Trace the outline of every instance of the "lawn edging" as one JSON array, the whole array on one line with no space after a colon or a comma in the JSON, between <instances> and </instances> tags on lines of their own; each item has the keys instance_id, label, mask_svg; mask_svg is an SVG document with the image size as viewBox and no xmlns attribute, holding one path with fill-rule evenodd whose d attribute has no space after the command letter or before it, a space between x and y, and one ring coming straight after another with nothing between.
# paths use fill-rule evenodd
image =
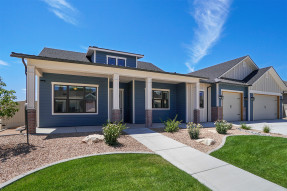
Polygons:
<instances>
[{"instance_id":1,"label":"lawn edging","mask_svg":"<svg viewBox=\"0 0 287 191\"><path fill-rule=\"evenodd\" d=\"M61 163L70 161L72 160L84 158L94 156L106 155L117 154L152 154L159 155L153 152L107 152L105 153L101 153L86 155L79 156L66 159L61 160L53 163L48 164L30 171L27 172L17 176L1 184L0 185L0 190L16 181L21 179L29 175L46 168L56 165Z\"/></svg>"}]
</instances>

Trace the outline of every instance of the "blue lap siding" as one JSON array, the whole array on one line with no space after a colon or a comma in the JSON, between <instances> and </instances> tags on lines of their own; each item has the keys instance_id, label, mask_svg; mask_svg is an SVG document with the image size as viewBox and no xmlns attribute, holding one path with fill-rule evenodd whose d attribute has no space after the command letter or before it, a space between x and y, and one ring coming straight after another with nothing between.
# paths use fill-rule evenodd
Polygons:
<instances>
[{"instance_id":1,"label":"blue lap siding","mask_svg":"<svg viewBox=\"0 0 287 191\"><path fill-rule=\"evenodd\" d=\"M90 77L68 75L44 73L40 79L39 100L39 127L56 127L79 126L99 126L107 122L108 118L108 78ZM62 114L52 115L52 82L66 83L89 84L98 85L98 114ZM170 118L174 118L178 113L178 120L185 122L186 114L186 87L185 83L176 84L158 83L153 83L152 86L156 89L168 89L170 92L170 108L161 110L153 110L153 123L159 123ZM145 124L145 81L135 81L135 123L140 124ZM124 90L124 123L133 123L133 85L131 81L127 83L120 83L120 88ZM112 88L114 84L110 83L110 88Z\"/></svg>"},{"instance_id":2,"label":"blue lap siding","mask_svg":"<svg viewBox=\"0 0 287 191\"><path fill-rule=\"evenodd\" d=\"M40 79L39 98L39 106L40 110L39 115L39 127L53 127L76 126L88 126L101 125L107 122L108 116L108 110L107 106L108 102L108 79L106 78L89 77L68 75L58 74L52 74L44 73ZM99 85L98 92L98 114L90 114L70 115L64 114L66 115L52 115L52 82L74 83L87 84L92 84Z\"/></svg>"}]
</instances>

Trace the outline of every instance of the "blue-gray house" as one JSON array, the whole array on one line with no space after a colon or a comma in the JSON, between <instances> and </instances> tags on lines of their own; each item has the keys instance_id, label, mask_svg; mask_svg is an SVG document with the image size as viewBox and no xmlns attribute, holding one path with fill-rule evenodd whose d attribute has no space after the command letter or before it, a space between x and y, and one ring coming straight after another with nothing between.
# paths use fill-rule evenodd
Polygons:
<instances>
[{"instance_id":1,"label":"blue-gray house","mask_svg":"<svg viewBox=\"0 0 287 191\"><path fill-rule=\"evenodd\" d=\"M158 123L169 118L173 118L178 114L178 119L184 122L192 121L196 123L201 122L214 121L218 119L224 119L231 121L273 119L282 117L282 94L287 88L272 66L261 69L255 64L249 56L242 57L187 74L165 72L151 63L140 61L144 55L90 46L86 53L47 48L43 49L39 55L31 55L12 52L11 56L20 58L27 63L27 92L28 114L28 125L30 132L34 133L37 127L93 126L101 125L109 121L124 121L125 123L144 124L149 127L154 123ZM35 103L36 93L39 101L36 107ZM37 88L34 86L37 79Z\"/></svg>"},{"instance_id":2,"label":"blue-gray house","mask_svg":"<svg viewBox=\"0 0 287 191\"><path fill-rule=\"evenodd\" d=\"M25 59L27 63L27 91L28 113L28 125L31 132L35 132L36 127L91 126L101 125L109 121L118 121L122 120L126 123L145 124L148 126L178 115L178 119L184 122L189 121L194 115L199 119L199 94L200 80L205 78L192 75L165 72L151 63L139 61L144 55L101 48L91 46L86 53L74 52L48 48L44 48L39 55L31 55L16 53L12 53L12 56ZM187 90L191 91L191 86L193 91L197 91L197 94L191 98L191 94ZM38 94L38 104L36 109L35 100L35 94ZM37 89L35 86L35 80L38 80Z\"/></svg>"}]
</instances>

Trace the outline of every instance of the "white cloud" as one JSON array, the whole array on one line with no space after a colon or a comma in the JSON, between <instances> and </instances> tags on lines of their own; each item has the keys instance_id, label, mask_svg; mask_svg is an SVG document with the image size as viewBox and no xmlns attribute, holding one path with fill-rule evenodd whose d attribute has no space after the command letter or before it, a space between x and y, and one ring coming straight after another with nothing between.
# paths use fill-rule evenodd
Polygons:
<instances>
[{"instance_id":1,"label":"white cloud","mask_svg":"<svg viewBox=\"0 0 287 191\"><path fill-rule=\"evenodd\" d=\"M88 46L85 46L81 45L80 48L86 51L88 50Z\"/></svg>"},{"instance_id":2,"label":"white cloud","mask_svg":"<svg viewBox=\"0 0 287 191\"><path fill-rule=\"evenodd\" d=\"M191 13L190 13L193 17L198 26L194 31L194 38L191 44L187 46L188 51L189 55L189 61L185 64L189 69L194 68L193 66L200 61L203 57L207 55L210 48L214 46L217 41L220 37L221 34L228 15L231 2L231 0L193 0L193 8Z\"/></svg>"},{"instance_id":3,"label":"white cloud","mask_svg":"<svg viewBox=\"0 0 287 191\"><path fill-rule=\"evenodd\" d=\"M68 23L75 25L79 24L78 23L76 19L74 18L77 13L78 12L76 8L75 8L69 3L65 0L42 0L45 2L49 5L49 10L54 13L57 17L63 20Z\"/></svg>"},{"instance_id":4,"label":"white cloud","mask_svg":"<svg viewBox=\"0 0 287 191\"><path fill-rule=\"evenodd\" d=\"M9 65L8 63L2 60L0 60L0 65L6 66Z\"/></svg>"}]
</instances>

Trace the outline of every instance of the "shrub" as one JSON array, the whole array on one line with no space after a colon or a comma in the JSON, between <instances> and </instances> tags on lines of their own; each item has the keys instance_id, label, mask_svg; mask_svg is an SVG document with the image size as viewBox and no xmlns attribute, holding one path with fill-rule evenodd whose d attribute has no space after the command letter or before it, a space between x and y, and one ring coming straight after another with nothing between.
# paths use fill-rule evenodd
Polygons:
<instances>
[{"instance_id":1,"label":"shrub","mask_svg":"<svg viewBox=\"0 0 287 191\"><path fill-rule=\"evenodd\" d=\"M228 123L226 122L228 121L222 120L218 120L214 123L216 127L216 131L220 134L226 134L228 129L231 129L232 128L232 124Z\"/></svg>"},{"instance_id":2,"label":"shrub","mask_svg":"<svg viewBox=\"0 0 287 191\"><path fill-rule=\"evenodd\" d=\"M266 125L263 127L263 132L265 133L269 133L270 131L270 127Z\"/></svg>"},{"instance_id":3,"label":"shrub","mask_svg":"<svg viewBox=\"0 0 287 191\"><path fill-rule=\"evenodd\" d=\"M231 130L232 128L232 123L227 123L226 126L227 126L227 130Z\"/></svg>"},{"instance_id":4,"label":"shrub","mask_svg":"<svg viewBox=\"0 0 287 191\"><path fill-rule=\"evenodd\" d=\"M113 123L108 122L108 123L104 125L103 129L103 133L105 141L108 145L115 145L117 142L118 137L120 136L123 130L127 128L126 125L121 123L123 122Z\"/></svg>"},{"instance_id":5,"label":"shrub","mask_svg":"<svg viewBox=\"0 0 287 191\"><path fill-rule=\"evenodd\" d=\"M188 130L189 135L191 139L198 139L199 137L200 132L200 128L202 128L202 125L193 123L191 122L189 122L186 126Z\"/></svg>"},{"instance_id":6,"label":"shrub","mask_svg":"<svg viewBox=\"0 0 287 191\"><path fill-rule=\"evenodd\" d=\"M246 130L250 130L251 128L252 127L248 126L244 123L242 125L241 123L241 128Z\"/></svg>"},{"instance_id":7,"label":"shrub","mask_svg":"<svg viewBox=\"0 0 287 191\"><path fill-rule=\"evenodd\" d=\"M173 120L172 119L168 119L168 120L163 122L165 126L165 127L164 131L169 132L175 132L179 130L179 125L180 125L182 121L179 121L175 120L177 119L177 114Z\"/></svg>"}]
</instances>

